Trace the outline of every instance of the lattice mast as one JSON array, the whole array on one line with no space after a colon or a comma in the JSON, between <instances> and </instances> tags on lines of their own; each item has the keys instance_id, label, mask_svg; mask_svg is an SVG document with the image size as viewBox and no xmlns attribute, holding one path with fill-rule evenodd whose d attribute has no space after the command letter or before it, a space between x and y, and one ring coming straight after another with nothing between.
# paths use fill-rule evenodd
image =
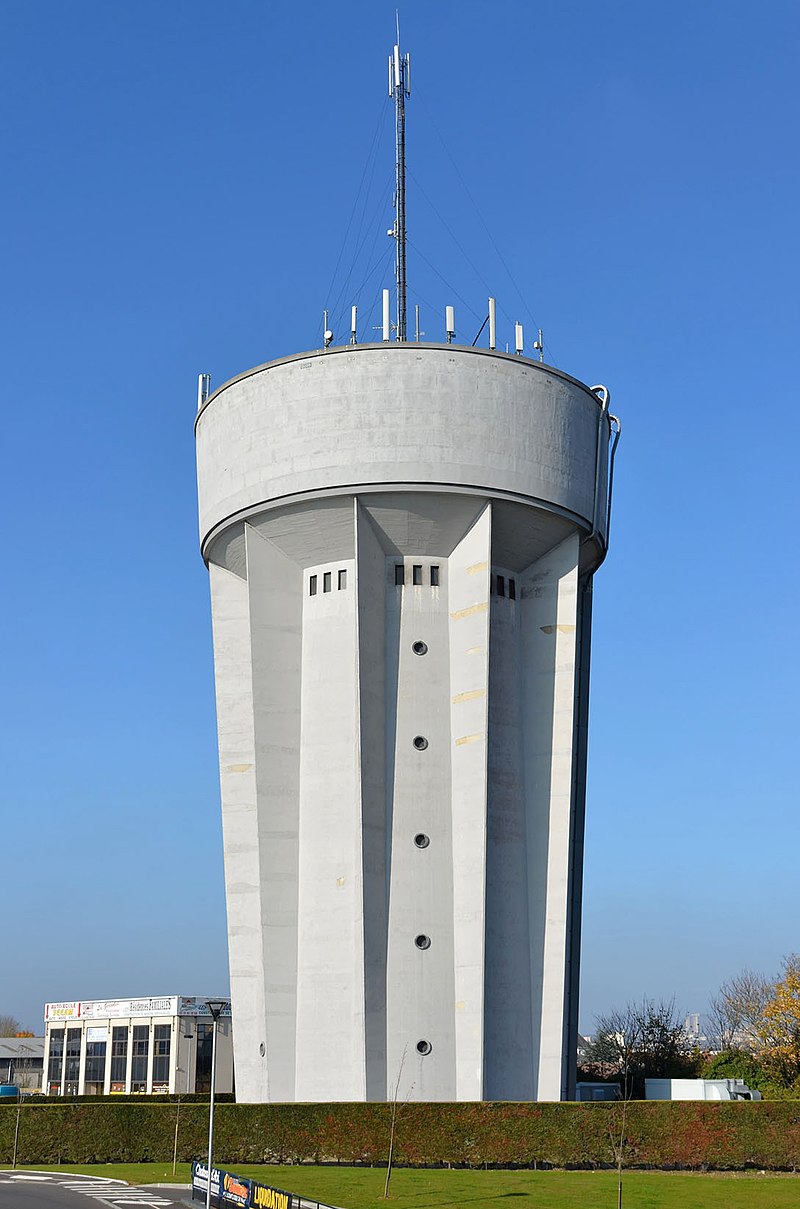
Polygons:
<instances>
[{"instance_id":1,"label":"lattice mast","mask_svg":"<svg viewBox=\"0 0 800 1209\"><path fill-rule=\"evenodd\" d=\"M405 186L405 98L410 95L410 55L400 53L399 20L397 26L397 41L389 58L389 96L393 97L395 105L396 161L396 184L394 198L395 220L393 230L396 246L396 341L406 342L407 337L406 314L406 209Z\"/></svg>"}]
</instances>

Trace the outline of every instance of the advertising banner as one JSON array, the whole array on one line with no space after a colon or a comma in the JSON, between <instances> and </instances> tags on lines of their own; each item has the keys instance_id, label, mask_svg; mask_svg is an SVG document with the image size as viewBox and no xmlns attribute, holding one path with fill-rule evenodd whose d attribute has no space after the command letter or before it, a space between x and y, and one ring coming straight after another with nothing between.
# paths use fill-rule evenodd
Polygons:
<instances>
[{"instance_id":1,"label":"advertising banner","mask_svg":"<svg viewBox=\"0 0 800 1209\"><path fill-rule=\"evenodd\" d=\"M301 1201L290 1193L252 1180L242 1178L223 1170L211 1168L211 1204L218 1209L234 1205L240 1209L292 1209L292 1201L299 1205ZM192 1200L205 1201L208 1185L208 1164L196 1161L192 1165ZM328 1209L320 1204L319 1209ZM305 1202L310 1205L318 1202Z\"/></svg>"},{"instance_id":2,"label":"advertising banner","mask_svg":"<svg viewBox=\"0 0 800 1209\"><path fill-rule=\"evenodd\" d=\"M211 1205L220 1209L224 1206L236 1206L240 1209L246 1209L250 1204L250 1181L237 1177L231 1173L213 1167L211 1173ZM197 1162L192 1165L192 1200L205 1200L208 1186L208 1169L207 1164Z\"/></svg>"},{"instance_id":3,"label":"advertising banner","mask_svg":"<svg viewBox=\"0 0 800 1209\"><path fill-rule=\"evenodd\" d=\"M275 1188L251 1181L251 1197L249 1205L258 1209L290 1209L291 1195Z\"/></svg>"},{"instance_id":4,"label":"advertising banner","mask_svg":"<svg viewBox=\"0 0 800 1209\"><path fill-rule=\"evenodd\" d=\"M192 1166L192 1200L205 1200L208 1186L208 1167L206 1163L194 1162ZM217 1168L212 1168L211 1175L211 1205L220 1206L219 1189L221 1172Z\"/></svg>"}]
</instances>

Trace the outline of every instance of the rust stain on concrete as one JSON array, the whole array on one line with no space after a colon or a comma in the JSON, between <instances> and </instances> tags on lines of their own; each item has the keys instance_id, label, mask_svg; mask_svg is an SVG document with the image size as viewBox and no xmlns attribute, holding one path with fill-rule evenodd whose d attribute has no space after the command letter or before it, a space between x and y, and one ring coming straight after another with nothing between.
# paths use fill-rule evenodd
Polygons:
<instances>
[{"instance_id":1,"label":"rust stain on concrete","mask_svg":"<svg viewBox=\"0 0 800 1209\"><path fill-rule=\"evenodd\" d=\"M484 738L484 732L478 732L473 734L460 737L455 740L455 745L458 746L469 744L480 740Z\"/></svg>"},{"instance_id":2,"label":"rust stain on concrete","mask_svg":"<svg viewBox=\"0 0 800 1209\"><path fill-rule=\"evenodd\" d=\"M451 613L450 615L453 620L457 620L483 612L486 612L488 608L488 602L481 602Z\"/></svg>"}]
</instances>

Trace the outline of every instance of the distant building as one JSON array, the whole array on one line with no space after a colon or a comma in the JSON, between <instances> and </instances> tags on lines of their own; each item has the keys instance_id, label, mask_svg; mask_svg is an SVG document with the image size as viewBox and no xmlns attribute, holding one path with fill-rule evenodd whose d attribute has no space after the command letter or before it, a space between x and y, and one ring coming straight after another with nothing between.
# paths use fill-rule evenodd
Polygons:
<instances>
[{"instance_id":1,"label":"distant building","mask_svg":"<svg viewBox=\"0 0 800 1209\"><path fill-rule=\"evenodd\" d=\"M701 1017L699 1013L691 1013L686 1015L683 1024L683 1029L684 1039L693 1047L702 1049L708 1047L708 1039L703 1030Z\"/></svg>"},{"instance_id":2,"label":"distant building","mask_svg":"<svg viewBox=\"0 0 800 1209\"><path fill-rule=\"evenodd\" d=\"M45 1037L25 1037L0 1037L0 1083L14 1084L21 1089L38 1089L42 1082Z\"/></svg>"},{"instance_id":3,"label":"distant building","mask_svg":"<svg viewBox=\"0 0 800 1209\"><path fill-rule=\"evenodd\" d=\"M44 1069L41 1084L43 1092L52 1096L104 1094L144 1094L206 1092L210 1090L213 1021L205 999L169 996L165 997L48 1003L45 1007ZM216 1089L220 1093L233 1091L232 1025L229 1008L218 1021L217 1044Z\"/></svg>"}]
</instances>

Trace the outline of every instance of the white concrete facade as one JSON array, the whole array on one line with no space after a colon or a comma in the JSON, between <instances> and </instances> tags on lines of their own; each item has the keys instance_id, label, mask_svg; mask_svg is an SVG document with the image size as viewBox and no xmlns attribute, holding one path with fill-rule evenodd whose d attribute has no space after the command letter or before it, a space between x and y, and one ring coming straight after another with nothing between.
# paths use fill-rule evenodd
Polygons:
<instances>
[{"instance_id":1,"label":"white concrete facade","mask_svg":"<svg viewBox=\"0 0 800 1209\"><path fill-rule=\"evenodd\" d=\"M561 1099L573 1094L592 575L605 553L608 416L595 392L566 375L523 358L447 345L394 344L330 350L272 362L223 386L204 405L196 421L201 539L211 578L237 1095L241 1101L383 1100L394 1093L420 1100Z\"/></svg>"}]
</instances>

